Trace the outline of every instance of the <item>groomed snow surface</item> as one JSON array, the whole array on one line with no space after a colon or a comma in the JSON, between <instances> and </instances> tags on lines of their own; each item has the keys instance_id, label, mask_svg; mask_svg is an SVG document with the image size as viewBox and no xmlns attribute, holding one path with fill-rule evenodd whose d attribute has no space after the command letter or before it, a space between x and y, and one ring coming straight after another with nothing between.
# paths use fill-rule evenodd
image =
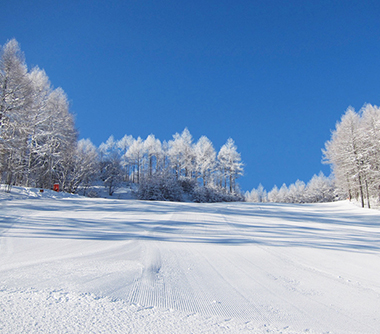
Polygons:
<instances>
[{"instance_id":1,"label":"groomed snow surface","mask_svg":"<svg viewBox=\"0 0 380 334\"><path fill-rule=\"evenodd\" d=\"M0 192L0 333L258 333L380 333L380 211L359 208L348 202L302 205L237 203L203 204L135 201L129 200L92 199L22 188L13 188L11 193Z\"/></svg>"}]
</instances>

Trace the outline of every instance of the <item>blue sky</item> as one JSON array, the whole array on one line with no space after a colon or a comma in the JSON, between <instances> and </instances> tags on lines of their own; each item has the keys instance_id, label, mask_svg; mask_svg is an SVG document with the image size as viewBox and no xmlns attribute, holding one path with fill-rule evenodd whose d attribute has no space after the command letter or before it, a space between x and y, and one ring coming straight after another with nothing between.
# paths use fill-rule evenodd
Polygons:
<instances>
[{"instance_id":1,"label":"blue sky","mask_svg":"<svg viewBox=\"0 0 380 334\"><path fill-rule=\"evenodd\" d=\"M275 185L290 184L299 179L306 181L321 170L328 175L331 168L321 164L322 149L336 123L349 105L359 110L365 102L380 105L380 36L380 1L254 1L223 0L181 1L176 0L90 1L8 1L0 0L0 45L12 38L16 38L25 54L29 68L36 65L44 69L55 87L62 87L70 99L81 138L90 138L97 146L111 135L119 139L125 134L146 138L151 133L161 140L169 140L175 132L181 132L187 126L196 141L202 135L208 136L218 151L230 136L235 140L245 165L245 176L238 180L243 190L250 190L261 182L268 191Z\"/></svg>"}]
</instances>

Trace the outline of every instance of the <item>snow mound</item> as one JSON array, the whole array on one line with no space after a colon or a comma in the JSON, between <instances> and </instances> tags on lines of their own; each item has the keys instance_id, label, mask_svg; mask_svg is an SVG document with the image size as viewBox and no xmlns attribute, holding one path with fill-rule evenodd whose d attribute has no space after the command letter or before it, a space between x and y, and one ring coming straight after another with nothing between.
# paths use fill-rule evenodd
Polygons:
<instances>
[{"instance_id":1,"label":"snow mound","mask_svg":"<svg viewBox=\"0 0 380 334\"><path fill-rule=\"evenodd\" d=\"M82 197L75 194L71 194L64 192L59 192L48 189L33 188L25 187L19 187L13 186L9 192L6 191L6 186L1 184L0 189L0 199L37 199L41 198L58 199L73 198L77 198Z\"/></svg>"}]
</instances>

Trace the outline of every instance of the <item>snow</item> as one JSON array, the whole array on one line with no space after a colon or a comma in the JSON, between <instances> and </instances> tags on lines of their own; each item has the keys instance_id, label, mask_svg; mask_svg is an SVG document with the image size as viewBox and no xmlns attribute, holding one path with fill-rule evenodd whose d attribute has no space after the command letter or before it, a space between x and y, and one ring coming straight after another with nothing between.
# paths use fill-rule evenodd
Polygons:
<instances>
[{"instance_id":1,"label":"snow","mask_svg":"<svg viewBox=\"0 0 380 334\"><path fill-rule=\"evenodd\" d=\"M130 200L94 199L35 189L13 188L11 193L0 192L0 333L7 333L110 333L325 333L377 333L380 326L380 211L362 209L348 202L297 205L285 204L224 203L212 204L149 202Z\"/></svg>"}]
</instances>

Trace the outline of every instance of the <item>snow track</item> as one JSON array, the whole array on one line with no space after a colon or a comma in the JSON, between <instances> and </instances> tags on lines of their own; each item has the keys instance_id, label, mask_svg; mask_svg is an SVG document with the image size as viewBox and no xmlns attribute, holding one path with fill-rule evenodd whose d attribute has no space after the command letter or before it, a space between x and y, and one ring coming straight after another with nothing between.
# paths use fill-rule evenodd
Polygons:
<instances>
[{"instance_id":1,"label":"snow track","mask_svg":"<svg viewBox=\"0 0 380 334\"><path fill-rule=\"evenodd\" d=\"M0 199L2 214L0 221L0 332L49 332L192 333L247 332L262 333L377 333L380 326L380 256L380 212L359 209L347 202L307 205L203 204L100 200L76 198L56 199Z\"/></svg>"}]
</instances>

